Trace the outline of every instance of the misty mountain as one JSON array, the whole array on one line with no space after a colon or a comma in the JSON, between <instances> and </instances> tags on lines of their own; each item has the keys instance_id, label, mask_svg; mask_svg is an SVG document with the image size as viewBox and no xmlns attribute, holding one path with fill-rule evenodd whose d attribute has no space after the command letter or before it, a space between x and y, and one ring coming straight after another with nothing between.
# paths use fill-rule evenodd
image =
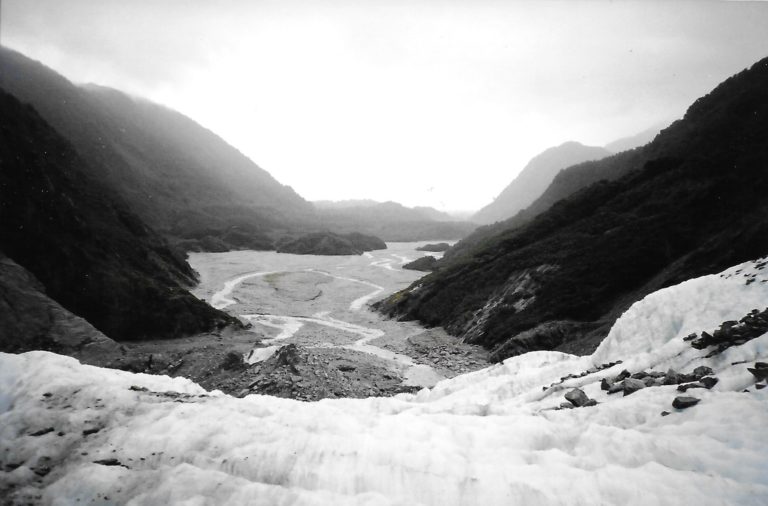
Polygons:
<instances>
[{"instance_id":1,"label":"misty mountain","mask_svg":"<svg viewBox=\"0 0 768 506\"><path fill-rule=\"evenodd\" d=\"M662 287L764 255L768 252L768 142L768 58L730 78L691 105L683 118L662 131L649 145L595 162L587 162L560 173L547 191L555 204L520 225L484 239L469 250L442 262L438 271L418 281L418 285L390 297L379 308L392 315L445 327L449 332L494 350L495 360L537 349L553 349L585 353L601 340L617 317L633 302ZM586 181L600 181L584 188Z\"/></svg>"},{"instance_id":2,"label":"misty mountain","mask_svg":"<svg viewBox=\"0 0 768 506\"><path fill-rule=\"evenodd\" d=\"M598 160L578 163L559 171L545 191L526 208L521 210L511 217L488 225L480 226L446 252L445 258L456 258L481 248L496 235L522 226L550 208L556 203L599 181L609 181L617 179L632 171L639 170L647 162L661 155L655 140L645 146L607 156ZM642 133L632 137L634 143L642 137ZM645 134L650 135L651 129ZM618 142L625 142L622 138Z\"/></svg>"},{"instance_id":3,"label":"misty mountain","mask_svg":"<svg viewBox=\"0 0 768 506\"><path fill-rule=\"evenodd\" d=\"M458 239L464 237L477 227L474 223L456 221L449 215L430 207L418 207L410 208L395 202L372 203L366 201L361 205L346 205L345 202L360 202L358 201L343 201L337 205L330 205L325 202L319 204L316 215L316 227L328 229L338 233L359 232L376 236L386 241L406 241L448 239Z\"/></svg>"},{"instance_id":4,"label":"misty mountain","mask_svg":"<svg viewBox=\"0 0 768 506\"><path fill-rule=\"evenodd\" d=\"M668 125L664 124L660 124L642 131L636 134L618 139L605 145L605 149L614 153L617 153L629 150L646 145L654 139L661 129Z\"/></svg>"},{"instance_id":5,"label":"misty mountain","mask_svg":"<svg viewBox=\"0 0 768 506\"><path fill-rule=\"evenodd\" d=\"M532 203L544 192L558 172L565 168L581 162L600 159L611 154L609 150L599 147L585 145L571 141L546 150L531 159L515 179L489 204L480 210L472 217L472 221L483 224L491 223L509 218Z\"/></svg>"},{"instance_id":6,"label":"misty mountain","mask_svg":"<svg viewBox=\"0 0 768 506\"><path fill-rule=\"evenodd\" d=\"M381 202L370 199L346 199L341 201L323 200L313 201L312 204L318 209L344 209L362 207L372 207L381 204Z\"/></svg>"},{"instance_id":7,"label":"misty mountain","mask_svg":"<svg viewBox=\"0 0 768 506\"><path fill-rule=\"evenodd\" d=\"M32 104L46 121L70 141L85 161L88 174L119 194L145 222L167 237L201 242L207 238L226 247L247 247L267 250L282 230L312 214L313 207L288 187L283 185L215 134L179 113L145 100L129 96L116 90L91 85L78 87L45 66L9 49L1 48L0 53L0 86L23 101Z\"/></svg>"},{"instance_id":8,"label":"misty mountain","mask_svg":"<svg viewBox=\"0 0 768 506\"><path fill-rule=\"evenodd\" d=\"M312 202L319 211L346 211L350 213L362 213L369 216L377 215L380 219L389 220L416 221L422 220L441 221L455 221L455 219L447 213L438 210L432 207L423 206L407 207L393 201L381 202L368 199L353 199L349 200L333 201L325 200ZM333 216L334 212L326 213Z\"/></svg>"},{"instance_id":9,"label":"misty mountain","mask_svg":"<svg viewBox=\"0 0 768 506\"><path fill-rule=\"evenodd\" d=\"M170 249L167 242L131 212L121 197L93 177L105 170L81 157L72 145L47 124L34 110L0 89L0 250L37 279L44 288L37 294L9 299L22 328L28 330L30 339L47 340L52 335L43 322L24 322L34 311L26 306L38 304L48 307L43 295L52 299L74 314L84 318L102 332L114 339L140 339L152 337L172 337L212 330L236 321L191 295L186 289L196 281L194 273L180 254ZM7 264L10 273L21 280L26 276ZM11 294L15 288L4 285L3 290ZM14 336L13 341L18 345L23 336ZM63 321L51 313L52 322Z\"/></svg>"}]
</instances>

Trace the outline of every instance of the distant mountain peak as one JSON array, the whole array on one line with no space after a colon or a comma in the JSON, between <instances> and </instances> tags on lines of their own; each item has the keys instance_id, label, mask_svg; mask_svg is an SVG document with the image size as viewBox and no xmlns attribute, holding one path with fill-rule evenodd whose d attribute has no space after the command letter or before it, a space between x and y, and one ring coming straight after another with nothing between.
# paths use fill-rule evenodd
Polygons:
<instances>
[{"instance_id":1,"label":"distant mountain peak","mask_svg":"<svg viewBox=\"0 0 768 506\"><path fill-rule=\"evenodd\" d=\"M472 220L479 223L491 223L509 218L535 201L546 189L558 173L565 168L585 161L596 160L610 155L610 151L602 147L588 146L575 141L567 141L557 146L549 148L532 158L518 175L499 195L492 203L484 207L473 216Z\"/></svg>"}]
</instances>

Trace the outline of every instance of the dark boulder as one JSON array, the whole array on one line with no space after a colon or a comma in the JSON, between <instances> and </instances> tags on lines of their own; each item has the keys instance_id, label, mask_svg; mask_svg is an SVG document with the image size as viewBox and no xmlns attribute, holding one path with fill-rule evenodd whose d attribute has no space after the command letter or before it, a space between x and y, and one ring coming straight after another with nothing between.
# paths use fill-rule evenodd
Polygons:
<instances>
[{"instance_id":1,"label":"dark boulder","mask_svg":"<svg viewBox=\"0 0 768 506\"><path fill-rule=\"evenodd\" d=\"M576 388L565 394L566 401L567 400L576 407L581 407L586 405L590 400L586 394L579 388Z\"/></svg>"},{"instance_id":2,"label":"dark boulder","mask_svg":"<svg viewBox=\"0 0 768 506\"><path fill-rule=\"evenodd\" d=\"M632 378L626 378L622 383L624 397L646 387L645 383L641 380Z\"/></svg>"},{"instance_id":3,"label":"dark boulder","mask_svg":"<svg viewBox=\"0 0 768 506\"><path fill-rule=\"evenodd\" d=\"M679 396L674 399L672 405L676 409L685 409L694 406L700 402L700 399L688 396Z\"/></svg>"}]
</instances>

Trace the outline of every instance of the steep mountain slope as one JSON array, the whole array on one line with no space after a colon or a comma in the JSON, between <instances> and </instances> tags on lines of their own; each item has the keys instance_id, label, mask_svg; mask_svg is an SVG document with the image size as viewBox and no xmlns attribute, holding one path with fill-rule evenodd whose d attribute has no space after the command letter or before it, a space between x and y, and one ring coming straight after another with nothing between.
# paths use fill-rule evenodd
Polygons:
<instances>
[{"instance_id":1,"label":"steep mountain slope","mask_svg":"<svg viewBox=\"0 0 768 506\"><path fill-rule=\"evenodd\" d=\"M100 173L78 155L74 148L43 120L33 109L0 90L0 250L31 273L44 285L47 295L112 338L123 339L180 335L214 329L234 320L194 297L183 288L195 282L194 273L181 256L171 251L165 241L128 210L121 198L88 175Z\"/></svg>"},{"instance_id":2,"label":"steep mountain slope","mask_svg":"<svg viewBox=\"0 0 768 506\"><path fill-rule=\"evenodd\" d=\"M389 314L442 326L454 334L495 349L496 360L532 349L570 349L581 352L594 348L623 309L649 291L765 254L768 250L768 142L768 59L729 79L689 108L684 118L669 126L649 146L572 168L559 174L549 191L561 180L573 181L583 174L627 174L617 180L597 183L552 206L525 225L490 237L467 253L446 260L440 270L384 302L380 307Z\"/></svg>"},{"instance_id":3,"label":"steep mountain slope","mask_svg":"<svg viewBox=\"0 0 768 506\"><path fill-rule=\"evenodd\" d=\"M550 148L531 159L515 179L489 204L480 210L472 217L472 221L483 224L487 224L506 219L511 217L521 210L526 208L540 196L550 184L554 178L562 169L582 162L601 159L612 153L605 148L583 145L577 142L567 142L559 146Z\"/></svg>"},{"instance_id":4,"label":"steep mountain slope","mask_svg":"<svg viewBox=\"0 0 768 506\"><path fill-rule=\"evenodd\" d=\"M284 186L216 135L181 114L147 101L130 97L118 91L94 86L77 87L53 71L9 49L0 48L0 86L21 100L32 104L46 120L72 143L93 172L89 174L120 194L136 213L150 225L165 235L198 240L210 235L228 243L227 233L233 233L241 243L250 240L250 247L269 247L275 231L312 212L312 206L288 187Z\"/></svg>"}]
</instances>

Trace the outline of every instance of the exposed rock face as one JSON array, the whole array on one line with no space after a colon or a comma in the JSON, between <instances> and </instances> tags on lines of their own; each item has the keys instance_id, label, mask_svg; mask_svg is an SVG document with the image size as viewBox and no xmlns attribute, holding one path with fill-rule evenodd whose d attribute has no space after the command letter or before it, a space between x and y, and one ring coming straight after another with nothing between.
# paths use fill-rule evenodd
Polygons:
<instances>
[{"instance_id":1,"label":"exposed rock face","mask_svg":"<svg viewBox=\"0 0 768 506\"><path fill-rule=\"evenodd\" d=\"M0 351L18 353L33 350L44 350L72 356L85 363L98 364L113 360L123 354L119 344L108 338L83 319L72 314L46 295L43 285L28 272L10 259L0 254Z\"/></svg>"},{"instance_id":2,"label":"exposed rock face","mask_svg":"<svg viewBox=\"0 0 768 506\"><path fill-rule=\"evenodd\" d=\"M570 321L550 321L513 336L492 350L490 357L491 362L501 362L507 358L521 354L533 349L553 349L574 336L580 336L586 330L594 327L594 325Z\"/></svg>"},{"instance_id":3,"label":"exposed rock face","mask_svg":"<svg viewBox=\"0 0 768 506\"><path fill-rule=\"evenodd\" d=\"M113 339L172 337L214 329L237 321L227 315L212 308L189 293L185 288L195 282L195 274L179 253L171 249L165 241L129 210L120 197L82 172L88 165L78 153L29 106L0 91L0 247L4 253L35 276L45 287L46 294L71 312L84 318L102 332Z\"/></svg>"},{"instance_id":4,"label":"exposed rock face","mask_svg":"<svg viewBox=\"0 0 768 506\"><path fill-rule=\"evenodd\" d=\"M318 232L305 235L293 240L288 239L277 246L277 252L282 253L320 255L359 255L366 251L386 249L386 243L376 237L355 233L344 235L340 235L328 232Z\"/></svg>"},{"instance_id":5,"label":"exposed rock face","mask_svg":"<svg viewBox=\"0 0 768 506\"><path fill-rule=\"evenodd\" d=\"M434 256L427 255L411 262L405 264L401 267L404 269L423 271L427 272L432 271L436 268L437 261Z\"/></svg>"},{"instance_id":6,"label":"exposed rock face","mask_svg":"<svg viewBox=\"0 0 768 506\"><path fill-rule=\"evenodd\" d=\"M417 251L436 252L444 252L450 248L450 244L442 242L444 243L432 243L416 248Z\"/></svg>"},{"instance_id":7,"label":"exposed rock face","mask_svg":"<svg viewBox=\"0 0 768 506\"><path fill-rule=\"evenodd\" d=\"M593 182L609 173L611 177L573 193L558 193L560 200L525 224L487 237L459 255L446 255L435 272L376 306L389 315L444 327L448 332L493 350L546 322L576 321L586 324L582 332L570 334L556 349L588 354L596 347L622 312L637 300L662 287L722 270L729 266L764 256L768 251L768 170L768 145L764 140L768 134L768 58L726 81L691 106L683 119L666 128L647 146L602 160L579 165L576 173ZM509 345L513 354L551 346L546 339L532 339L525 334L526 346ZM566 188L565 175L556 176L553 186Z\"/></svg>"}]
</instances>

